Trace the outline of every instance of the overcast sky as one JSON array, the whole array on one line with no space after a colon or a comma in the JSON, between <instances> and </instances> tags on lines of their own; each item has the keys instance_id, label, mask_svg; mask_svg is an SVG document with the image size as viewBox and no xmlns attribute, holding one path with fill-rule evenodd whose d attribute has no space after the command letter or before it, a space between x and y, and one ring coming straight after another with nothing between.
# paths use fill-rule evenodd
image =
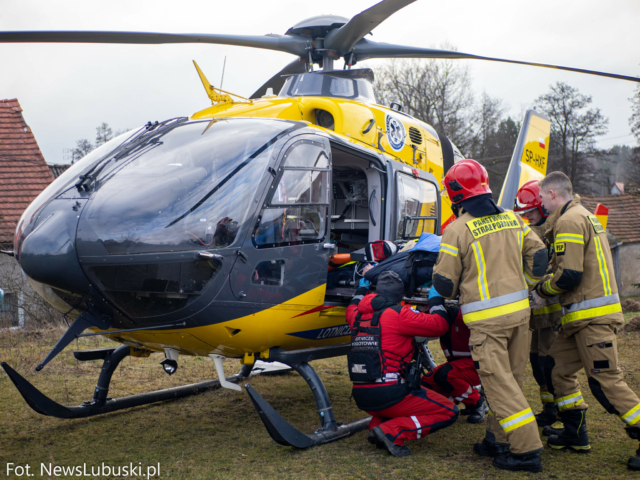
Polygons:
<instances>
[{"instance_id":1,"label":"overcast sky","mask_svg":"<svg viewBox=\"0 0 640 480\"><path fill-rule=\"evenodd\" d=\"M95 127L105 121L115 130L140 126L148 121L190 115L210 104L190 60L195 59L213 84L219 86L223 60L227 56L224 89L247 97L294 57L287 54L239 47L212 45L166 45L0 44L0 98L18 98L47 162L64 164L63 149L73 147L77 138L95 139ZM640 1L538 0L534 2L461 0L445 2L420 0L395 14L375 30L372 40L434 48L446 41L465 53L570 66L636 76L640 75ZM376 0L329 0L312 2L299 0L169 1L164 0L56 1L1 0L0 30L113 30L179 33L280 34L302 19L321 14L335 14L350 17L374 4ZM592 96L595 104L610 119L609 132L600 143L601 148L621 144L636 145L627 123L631 113L629 99L634 93L635 83L540 68L475 61L462 61L470 66L475 90L503 99L516 117L554 82L563 81ZM375 68L375 61L358 64Z\"/></svg>"}]
</instances>

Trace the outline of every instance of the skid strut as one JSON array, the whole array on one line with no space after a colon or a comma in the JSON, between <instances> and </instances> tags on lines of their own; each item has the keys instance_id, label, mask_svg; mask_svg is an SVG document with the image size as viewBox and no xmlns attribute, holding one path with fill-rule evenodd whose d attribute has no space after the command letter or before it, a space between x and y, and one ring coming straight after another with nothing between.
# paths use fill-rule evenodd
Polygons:
<instances>
[{"instance_id":1,"label":"skid strut","mask_svg":"<svg viewBox=\"0 0 640 480\"><path fill-rule=\"evenodd\" d=\"M308 363L312 360L336 356L347 353L350 349L350 345L339 345L322 349L318 348L286 352L271 348L269 355L269 361L276 361L289 365L303 377L311 389L315 399L322 426L312 434L304 434L290 424L258 393L248 384L244 385L269 434L278 444L302 449L320 445L347 437L367 428L371 417L363 418L350 423L342 424L337 422L325 386L315 371Z\"/></svg>"},{"instance_id":2,"label":"skid strut","mask_svg":"<svg viewBox=\"0 0 640 480\"><path fill-rule=\"evenodd\" d=\"M25 400L32 409L40 414L65 419L89 417L133 407L200 394L210 390L219 389L221 385L219 380L213 380L114 399L108 398L109 385L113 374L120 362L130 354L131 347L124 345L114 348L78 351L73 353L79 361L103 359L103 365L92 400L78 406L63 406L52 400L41 392L6 363L2 362L2 367ZM226 382L238 383L245 377L240 374L226 377Z\"/></svg>"}]
</instances>

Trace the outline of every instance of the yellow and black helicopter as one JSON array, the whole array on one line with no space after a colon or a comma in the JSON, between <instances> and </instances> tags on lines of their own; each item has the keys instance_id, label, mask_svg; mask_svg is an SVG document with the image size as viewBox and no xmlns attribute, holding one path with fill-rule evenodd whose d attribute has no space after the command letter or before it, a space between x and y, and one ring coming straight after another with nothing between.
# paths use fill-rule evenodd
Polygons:
<instances>
[{"instance_id":1,"label":"yellow and black helicopter","mask_svg":"<svg viewBox=\"0 0 640 480\"><path fill-rule=\"evenodd\" d=\"M152 123L114 139L78 161L38 196L21 217L15 236L15 256L35 290L72 322L64 336L36 369L40 369L79 335L103 335L123 345L117 348L73 352L79 361L104 360L93 400L79 406L65 407L45 396L6 363L1 364L29 405L38 413L64 418L85 417L224 387L239 390L237 383L250 376L256 360L285 363L304 377L314 393L322 428L307 436L290 425L248 383L245 387L272 438L281 444L304 448L343 438L366 427L368 418L342 425L336 421L327 392L309 361L346 354L350 348L344 310L354 292L352 287L327 288L327 268L332 254L355 252L371 240L415 239L425 232L439 234L454 217L441 183L448 168L463 156L444 134L403 112L401 105L376 105L372 69L351 67L371 58L424 58L475 59L547 67L638 82L637 78L580 69L477 56L458 52L372 42L364 36L395 12L416 0L384 0L350 19L328 15L305 19L281 35L256 36L146 33L142 32L38 31L0 32L0 42L60 42L147 44L178 43L213 43L277 50L297 57L247 99L213 87L196 64L197 72L213 105L190 116ZM153 352L164 352L163 368L169 373L175 372L179 355L211 356L220 379L117 399L108 398L109 381L120 361L128 355L147 356ZM501 206L511 208L516 191L524 182L546 174L550 121L535 111L527 111L500 198ZM241 358L244 366L239 374L224 378L223 358ZM334 61L344 58L345 70L334 70Z\"/></svg>"}]
</instances>

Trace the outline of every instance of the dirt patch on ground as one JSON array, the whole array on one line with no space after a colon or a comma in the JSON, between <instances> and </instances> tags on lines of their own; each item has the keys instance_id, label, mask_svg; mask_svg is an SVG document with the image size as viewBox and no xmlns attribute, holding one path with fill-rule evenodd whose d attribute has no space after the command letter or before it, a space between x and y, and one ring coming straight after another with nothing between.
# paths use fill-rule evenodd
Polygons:
<instances>
[{"instance_id":1,"label":"dirt patch on ground","mask_svg":"<svg viewBox=\"0 0 640 480\"><path fill-rule=\"evenodd\" d=\"M621 302L622 308L624 313L633 312L640 312L640 302L635 300L630 299L626 299Z\"/></svg>"},{"instance_id":2,"label":"dirt patch on ground","mask_svg":"<svg viewBox=\"0 0 640 480\"><path fill-rule=\"evenodd\" d=\"M636 332L640 332L640 316L637 316L633 318L622 327L620 331L625 333Z\"/></svg>"}]
</instances>

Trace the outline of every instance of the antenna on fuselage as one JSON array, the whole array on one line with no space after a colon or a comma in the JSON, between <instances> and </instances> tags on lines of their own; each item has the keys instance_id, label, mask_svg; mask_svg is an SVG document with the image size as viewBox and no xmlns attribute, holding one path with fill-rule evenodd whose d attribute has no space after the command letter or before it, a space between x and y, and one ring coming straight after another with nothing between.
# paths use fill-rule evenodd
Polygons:
<instances>
[{"instance_id":1,"label":"antenna on fuselage","mask_svg":"<svg viewBox=\"0 0 640 480\"><path fill-rule=\"evenodd\" d=\"M226 55L225 55L223 64L223 68L221 78L220 89L222 89L224 76L226 64Z\"/></svg>"}]
</instances>

